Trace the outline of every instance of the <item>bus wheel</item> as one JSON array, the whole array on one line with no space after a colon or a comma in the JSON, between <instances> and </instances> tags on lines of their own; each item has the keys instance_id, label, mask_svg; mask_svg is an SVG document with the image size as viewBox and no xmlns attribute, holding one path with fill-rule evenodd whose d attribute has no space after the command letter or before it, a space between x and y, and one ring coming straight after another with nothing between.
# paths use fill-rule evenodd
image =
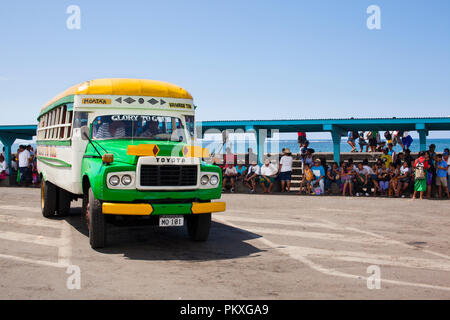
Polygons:
<instances>
[{"instance_id":1,"label":"bus wheel","mask_svg":"<svg viewBox=\"0 0 450 320\"><path fill-rule=\"evenodd\" d=\"M102 212L102 206L100 201L96 199L91 188L90 187L87 201L86 208L87 217L86 218L88 223L89 235L90 244L93 249L97 248L101 248L105 246L106 242L106 223L105 218Z\"/></svg>"},{"instance_id":2,"label":"bus wheel","mask_svg":"<svg viewBox=\"0 0 450 320\"><path fill-rule=\"evenodd\" d=\"M41 207L42 215L47 218L50 217L54 216L56 209L56 208L57 202L56 204L57 197L56 190L56 186L49 182L44 180L42 180L41 185Z\"/></svg>"},{"instance_id":3,"label":"bus wheel","mask_svg":"<svg viewBox=\"0 0 450 320\"><path fill-rule=\"evenodd\" d=\"M187 216L187 227L189 236L191 240L196 241L206 241L208 238L210 229L211 221L211 213L204 214L194 214Z\"/></svg>"},{"instance_id":4,"label":"bus wheel","mask_svg":"<svg viewBox=\"0 0 450 320\"><path fill-rule=\"evenodd\" d=\"M58 188L58 215L60 216L64 216L69 215L70 211L71 196L70 193L65 190L61 188Z\"/></svg>"}]
</instances>

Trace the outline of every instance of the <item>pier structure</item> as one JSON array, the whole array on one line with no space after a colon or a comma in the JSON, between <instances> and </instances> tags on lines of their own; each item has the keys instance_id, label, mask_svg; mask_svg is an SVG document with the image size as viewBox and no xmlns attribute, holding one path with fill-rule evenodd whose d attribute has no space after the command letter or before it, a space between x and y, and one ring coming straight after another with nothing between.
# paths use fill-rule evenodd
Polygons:
<instances>
[{"instance_id":1,"label":"pier structure","mask_svg":"<svg viewBox=\"0 0 450 320\"><path fill-rule=\"evenodd\" d=\"M381 131L391 130L416 131L419 133L420 143L420 150L426 150L426 138L430 131L450 131L450 117L427 117L399 118L394 117L390 118L357 118L335 119L296 119L274 120L227 120L197 121L196 124L198 137L203 138L205 133L222 133L229 130L233 132L250 133L256 137L258 160L261 164L265 153L264 147L266 138L270 138L273 132L329 132L333 142L333 160L339 163L341 154L340 149L341 137L346 136L348 131L370 131L374 130ZM37 125L0 125L0 140L5 147L5 159L9 165L11 162L11 146L17 139L30 140L36 135Z\"/></svg>"},{"instance_id":2,"label":"pier structure","mask_svg":"<svg viewBox=\"0 0 450 320\"><path fill-rule=\"evenodd\" d=\"M333 142L333 160L339 163L341 154L340 149L341 137L347 136L348 131L384 131L388 130L415 131L419 132L420 144L420 150L425 151L427 147L426 138L430 131L445 131L450 130L450 117L428 117L398 118L394 117L392 118L357 118L335 119L297 119L275 120L230 120L200 121L196 123L197 127L197 134L199 138L203 138L206 133L219 133L227 130L237 132L241 132L250 133L255 135L257 147L258 161L262 163L265 152L264 147L266 138L270 138L272 132L329 132Z\"/></svg>"},{"instance_id":3,"label":"pier structure","mask_svg":"<svg viewBox=\"0 0 450 320\"><path fill-rule=\"evenodd\" d=\"M28 140L32 140L36 133L37 129L37 125L0 125L0 140L5 148L5 160L9 167L11 166L11 148L14 142L18 139ZM12 179L12 175L9 175L10 179Z\"/></svg>"}]
</instances>

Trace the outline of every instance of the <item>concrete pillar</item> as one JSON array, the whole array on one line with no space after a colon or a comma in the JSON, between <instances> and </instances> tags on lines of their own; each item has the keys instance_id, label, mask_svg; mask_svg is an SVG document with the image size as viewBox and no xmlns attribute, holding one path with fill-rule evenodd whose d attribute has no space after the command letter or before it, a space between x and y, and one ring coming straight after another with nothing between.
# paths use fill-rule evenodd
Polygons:
<instances>
[{"instance_id":1,"label":"concrete pillar","mask_svg":"<svg viewBox=\"0 0 450 320\"><path fill-rule=\"evenodd\" d=\"M427 134L426 130L418 130L420 142L420 151L426 151L427 149L426 143L427 145L426 138Z\"/></svg>"},{"instance_id":2,"label":"concrete pillar","mask_svg":"<svg viewBox=\"0 0 450 320\"><path fill-rule=\"evenodd\" d=\"M16 139L17 138L7 135L1 134L0 136L0 140L4 146L5 148L5 160L9 168L10 173L9 177L9 181L10 185L13 184L12 177L11 157L11 148Z\"/></svg>"},{"instance_id":3,"label":"concrete pillar","mask_svg":"<svg viewBox=\"0 0 450 320\"><path fill-rule=\"evenodd\" d=\"M333 160L339 164L340 160L340 151L341 139L341 135L338 131L332 130L331 133L333 144Z\"/></svg>"},{"instance_id":4,"label":"concrete pillar","mask_svg":"<svg viewBox=\"0 0 450 320\"><path fill-rule=\"evenodd\" d=\"M264 160L264 152L265 148L264 148L267 135L267 131L268 130L264 129L255 128L255 134L257 146L258 165L259 164L261 166Z\"/></svg>"}]
</instances>

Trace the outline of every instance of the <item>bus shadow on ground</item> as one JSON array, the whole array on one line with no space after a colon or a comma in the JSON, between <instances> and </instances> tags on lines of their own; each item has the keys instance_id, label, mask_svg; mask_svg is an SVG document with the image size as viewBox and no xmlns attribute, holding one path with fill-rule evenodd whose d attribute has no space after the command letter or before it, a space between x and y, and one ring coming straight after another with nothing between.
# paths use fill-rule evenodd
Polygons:
<instances>
[{"instance_id":1,"label":"bus shadow on ground","mask_svg":"<svg viewBox=\"0 0 450 320\"><path fill-rule=\"evenodd\" d=\"M108 224L107 229L107 247L95 251L105 254L123 254L126 258L136 260L173 260L202 261L232 259L242 257L256 256L266 250L261 250L245 241L253 239L260 238L260 235L241 229L229 226L212 220L209 238L206 242L194 242L189 239L186 226L182 227L173 227L163 228L148 225L144 226L117 226ZM87 226L83 222L80 216L81 212L80 208L72 208L70 216L64 218L72 227L86 237L86 242L89 243Z\"/></svg>"}]
</instances>

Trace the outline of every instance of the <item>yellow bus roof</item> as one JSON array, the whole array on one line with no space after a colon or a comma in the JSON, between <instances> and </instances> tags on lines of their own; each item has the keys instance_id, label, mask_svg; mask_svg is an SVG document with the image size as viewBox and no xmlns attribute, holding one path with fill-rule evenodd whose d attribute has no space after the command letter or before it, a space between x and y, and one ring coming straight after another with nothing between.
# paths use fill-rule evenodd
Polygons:
<instances>
[{"instance_id":1,"label":"yellow bus roof","mask_svg":"<svg viewBox=\"0 0 450 320\"><path fill-rule=\"evenodd\" d=\"M184 89L176 85L161 81L142 79L107 78L105 79L97 79L84 82L71 87L61 93L45 104L41 110L42 113L46 108L62 98L72 95L122 95L149 96L188 99L193 99L190 93Z\"/></svg>"}]
</instances>

